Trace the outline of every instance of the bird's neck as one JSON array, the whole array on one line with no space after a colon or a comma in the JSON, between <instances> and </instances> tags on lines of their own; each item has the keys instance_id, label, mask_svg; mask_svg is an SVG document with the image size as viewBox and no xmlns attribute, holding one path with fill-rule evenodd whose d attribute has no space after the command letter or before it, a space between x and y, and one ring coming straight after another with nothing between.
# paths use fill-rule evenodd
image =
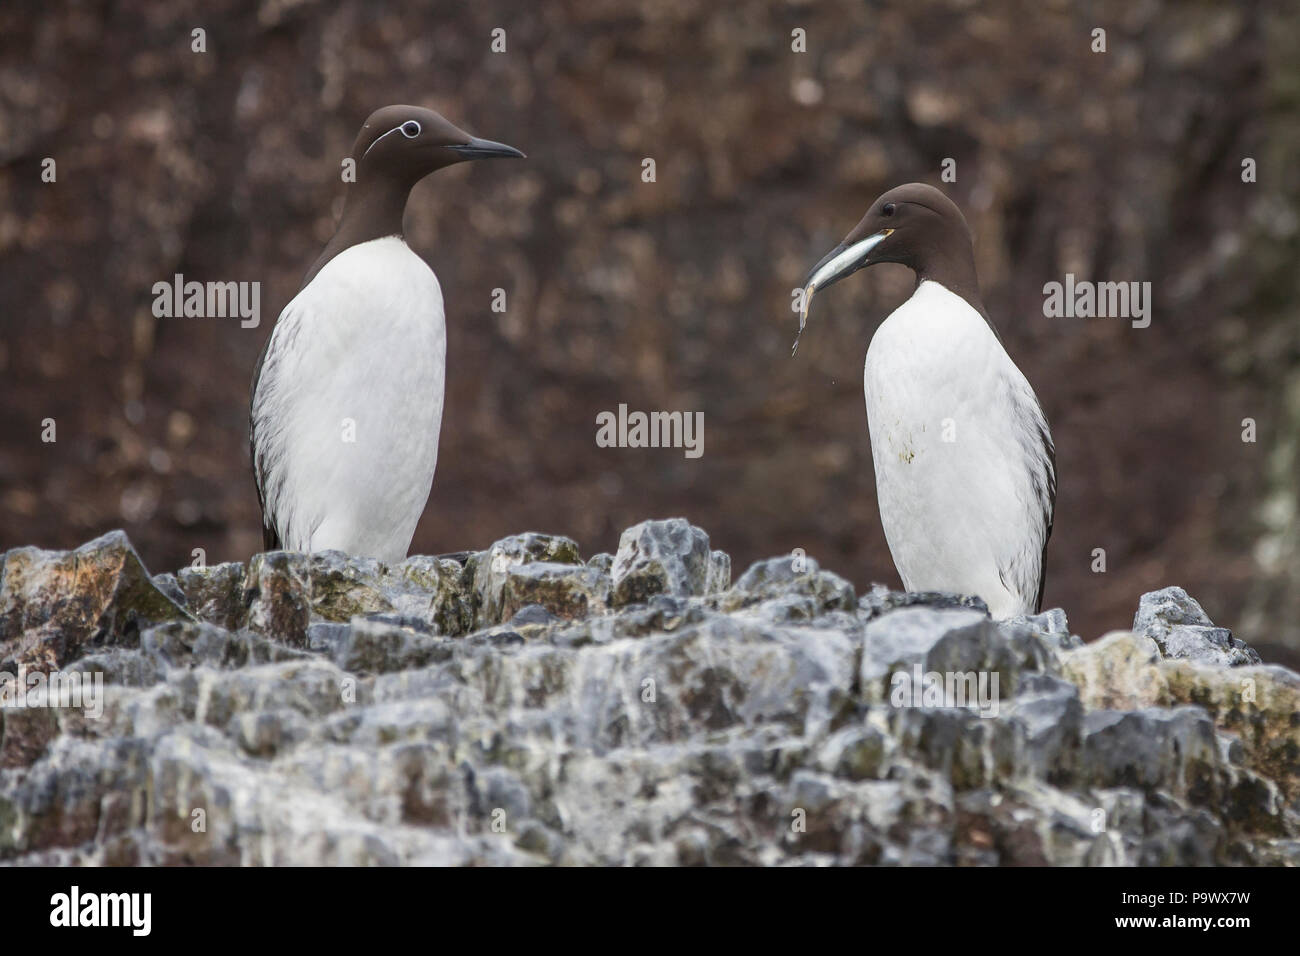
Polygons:
<instances>
[{"instance_id":1,"label":"bird's neck","mask_svg":"<svg viewBox=\"0 0 1300 956\"><path fill-rule=\"evenodd\" d=\"M968 242L953 241L930 249L924 261L916 264L915 270L918 289L922 282L929 280L940 284L951 292L960 296L988 321L988 316L981 299L972 248Z\"/></svg>"},{"instance_id":2,"label":"bird's neck","mask_svg":"<svg viewBox=\"0 0 1300 956\"><path fill-rule=\"evenodd\" d=\"M301 287L306 286L332 258L354 245L390 236L402 237L405 207L414 182L387 177L377 177L369 179L362 179L350 186L339 225L335 233L304 279Z\"/></svg>"}]
</instances>

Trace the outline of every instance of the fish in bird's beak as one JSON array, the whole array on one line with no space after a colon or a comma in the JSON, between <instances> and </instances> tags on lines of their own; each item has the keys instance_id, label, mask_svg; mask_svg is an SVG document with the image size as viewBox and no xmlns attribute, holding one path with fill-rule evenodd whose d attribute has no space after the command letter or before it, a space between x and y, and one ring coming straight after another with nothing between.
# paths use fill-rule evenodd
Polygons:
<instances>
[{"instance_id":1,"label":"fish in bird's beak","mask_svg":"<svg viewBox=\"0 0 1300 956\"><path fill-rule=\"evenodd\" d=\"M869 254L877 245L895 231L891 228L886 228L858 241L851 242L846 240L834 248L813 267L804 285L800 314L799 330L792 348L792 357L797 351L799 340L806 325L812 299L816 291L826 288L866 265Z\"/></svg>"}]
</instances>

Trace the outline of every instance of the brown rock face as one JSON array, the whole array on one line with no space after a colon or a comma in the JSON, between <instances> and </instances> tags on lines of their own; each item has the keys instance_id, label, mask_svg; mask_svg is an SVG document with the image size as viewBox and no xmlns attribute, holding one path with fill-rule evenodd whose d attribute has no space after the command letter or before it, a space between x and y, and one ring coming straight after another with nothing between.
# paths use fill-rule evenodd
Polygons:
<instances>
[{"instance_id":1,"label":"brown rock face","mask_svg":"<svg viewBox=\"0 0 1300 956\"><path fill-rule=\"evenodd\" d=\"M594 550L614 551L619 532L647 515L688 514L739 566L800 547L846 578L898 585L878 518L861 387L863 357L876 324L909 295L912 277L897 265L872 268L828 291L794 361L791 290L887 187L919 179L943 186L972 224L983 299L1011 354L1040 394L1057 440L1061 495L1048 560L1047 603L1071 608L1086 638L1127 626L1137 595L1179 580L1224 622L1258 621L1242 631L1269 661L1300 644L1299 494L1300 278L1300 124L1291 122L1300 38L1296 3L1103 0L1089 5L1008 0L911 2L483 0L458 5L206 1L207 53L193 52L186 6L137 0L100 4L44 4L0 3L0 380L0 546L73 547L110 528L125 527L152 567L247 560L261 545L246 439L249 376L273 322L330 236L345 192L340 166L364 117L384 102L429 105L472 132L523 147L528 161L453 167L417 186L407 214L408 241L438 272L449 315L446 417L433 496L413 548L432 555L480 546L524 528L562 528ZM1047 319L1042 286L1068 274L1100 281L1151 281L1155 302L1149 329L1109 319ZM623 403L633 409L704 412L706 442L699 460L673 449L597 447L595 417ZM261 321L154 318L151 287L179 273L194 281L261 281ZM1091 30L1106 25L1107 52L1093 52ZM494 27L507 30L506 53L489 48ZM45 418L57 422L58 442L40 441ZM57 182L41 182L44 159L57 160ZM1106 550L1107 574L1092 571L1094 548ZM1257 182L1242 182L1244 159L1257 162ZM656 181L642 181L644 160L656 160ZM1241 441L1247 417L1259 437Z\"/></svg>"}]
</instances>

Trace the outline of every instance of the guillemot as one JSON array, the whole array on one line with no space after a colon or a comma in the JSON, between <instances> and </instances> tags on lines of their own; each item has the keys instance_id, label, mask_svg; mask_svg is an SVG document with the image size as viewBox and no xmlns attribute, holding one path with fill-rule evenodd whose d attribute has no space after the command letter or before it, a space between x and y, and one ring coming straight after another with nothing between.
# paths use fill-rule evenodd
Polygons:
<instances>
[{"instance_id":1,"label":"guillemot","mask_svg":"<svg viewBox=\"0 0 1300 956\"><path fill-rule=\"evenodd\" d=\"M881 262L901 263L913 269L917 282L912 296L878 325L864 361L864 393L882 524L893 559L907 591L954 591L981 596L996 619L1038 612L1045 579L1045 548L1052 529L1056 490L1055 451L1048 423L1032 387L1006 352L979 296L970 229L958 207L936 188L915 182L894 188L878 198L855 228L812 269L805 284L800 320L802 334L813 295L861 268Z\"/></svg>"},{"instance_id":2,"label":"guillemot","mask_svg":"<svg viewBox=\"0 0 1300 956\"><path fill-rule=\"evenodd\" d=\"M250 409L250 444L266 547L309 552L333 549L390 562L403 560L429 495L436 464L444 394L446 333L442 293L435 273L403 240L403 215L410 190L424 176L457 162L492 157L524 157L516 148L471 136L429 109L398 105L379 109L366 120L353 146L355 174L338 228L280 316L259 357L253 379Z\"/></svg>"}]
</instances>

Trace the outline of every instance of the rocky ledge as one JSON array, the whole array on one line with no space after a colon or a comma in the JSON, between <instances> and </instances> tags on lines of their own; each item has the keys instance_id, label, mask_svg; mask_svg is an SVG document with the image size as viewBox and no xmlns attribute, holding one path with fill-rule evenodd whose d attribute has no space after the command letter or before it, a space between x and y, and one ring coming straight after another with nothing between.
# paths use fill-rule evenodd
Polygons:
<instances>
[{"instance_id":1,"label":"rocky ledge","mask_svg":"<svg viewBox=\"0 0 1300 956\"><path fill-rule=\"evenodd\" d=\"M384 564L343 555L270 552L249 561L150 576L123 533L113 532L69 553L22 548L5 553L0 577L0 862L34 864L1300 864L1300 676L1268 665L1177 587L1143 596L1132 628L1087 644L1070 633L1063 611L993 623L978 599L871 589L860 597L849 582L798 555L757 562L732 583L730 561L701 530L677 519L645 522L623 533L617 554L582 559L573 540L533 533L510 537L481 552ZM70 676L104 689L94 706L42 706L30 688Z\"/></svg>"}]
</instances>

